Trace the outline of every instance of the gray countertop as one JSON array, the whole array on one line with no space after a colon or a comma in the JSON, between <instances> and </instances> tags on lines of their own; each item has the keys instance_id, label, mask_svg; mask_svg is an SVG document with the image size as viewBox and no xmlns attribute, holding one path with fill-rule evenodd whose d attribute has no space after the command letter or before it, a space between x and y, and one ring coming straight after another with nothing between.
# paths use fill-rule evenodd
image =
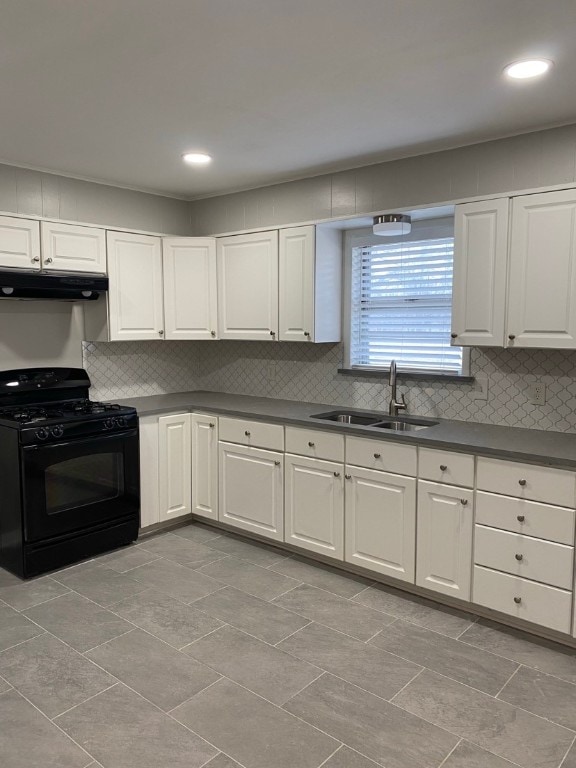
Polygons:
<instances>
[{"instance_id":1,"label":"gray countertop","mask_svg":"<svg viewBox=\"0 0 576 768\"><path fill-rule=\"evenodd\" d=\"M336 410L359 413L367 413L359 409L331 405L203 391L194 391L125 399L116 402L135 407L141 417L178 411L197 411L294 425L358 435L372 438L473 453L576 469L576 435L551 431L536 430L433 418L437 425L411 433L391 433L372 427L345 425L310 418L315 414Z\"/></svg>"}]
</instances>

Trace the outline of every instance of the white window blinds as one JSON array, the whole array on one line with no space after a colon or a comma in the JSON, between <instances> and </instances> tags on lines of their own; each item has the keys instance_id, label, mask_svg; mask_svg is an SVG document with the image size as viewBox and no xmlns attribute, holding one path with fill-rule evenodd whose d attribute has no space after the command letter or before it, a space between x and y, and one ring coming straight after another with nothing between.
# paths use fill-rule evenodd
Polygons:
<instances>
[{"instance_id":1,"label":"white window blinds","mask_svg":"<svg viewBox=\"0 0 576 768\"><path fill-rule=\"evenodd\" d=\"M352 247L350 364L354 367L388 368L392 359L396 359L399 368L406 371L457 374L462 373L462 348L450 346L452 286L453 274L453 237L444 237L408 242L383 242L376 245Z\"/></svg>"}]
</instances>

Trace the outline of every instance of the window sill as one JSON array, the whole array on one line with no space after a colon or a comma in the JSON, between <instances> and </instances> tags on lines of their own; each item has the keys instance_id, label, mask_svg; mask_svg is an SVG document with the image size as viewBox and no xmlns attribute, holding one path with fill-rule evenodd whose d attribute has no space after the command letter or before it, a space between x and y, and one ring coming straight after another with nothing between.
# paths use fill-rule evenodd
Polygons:
<instances>
[{"instance_id":1,"label":"window sill","mask_svg":"<svg viewBox=\"0 0 576 768\"><path fill-rule=\"evenodd\" d=\"M398 369L397 377L401 379L416 380L451 381L465 383L471 383L475 381L475 377L468 375L448 374L428 372L404 372ZM373 378L389 378L389 369L375 369L353 368L338 368L337 373L342 375L351 376L362 378L366 377Z\"/></svg>"}]
</instances>

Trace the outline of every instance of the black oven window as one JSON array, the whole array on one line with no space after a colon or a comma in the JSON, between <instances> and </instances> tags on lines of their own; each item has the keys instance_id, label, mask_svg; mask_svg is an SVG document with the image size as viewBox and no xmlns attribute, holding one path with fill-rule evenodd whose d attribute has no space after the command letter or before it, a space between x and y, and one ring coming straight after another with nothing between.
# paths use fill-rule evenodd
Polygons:
<instances>
[{"instance_id":1,"label":"black oven window","mask_svg":"<svg viewBox=\"0 0 576 768\"><path fill-rule=\"evenodd\" d=\"M46 468L45 473L46 508L47 514L54 514L91 504L110 500L122 495L124 491L123 482L124 474L122 453L105 453L83 456L60 462Z\"/></svg>"}]
</instances>

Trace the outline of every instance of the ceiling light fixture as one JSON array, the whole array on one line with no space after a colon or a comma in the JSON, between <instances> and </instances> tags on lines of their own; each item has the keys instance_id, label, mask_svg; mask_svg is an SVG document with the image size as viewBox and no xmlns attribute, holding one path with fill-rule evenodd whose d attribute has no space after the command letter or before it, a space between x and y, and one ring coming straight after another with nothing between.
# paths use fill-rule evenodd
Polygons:
<instances>
[{"instance_id":1,"label":"ceiling light fixture","mask_svg":"<svg viewBox=\"0 0 576 768\"><path fill-rule=\"evenodd\" d=\"M209 164L212 160L211 156L205 153L197 152L187 152L182 155L183 161L189 164L196 165L205 165Z\"/></svg>"},{"instance_id":2,"label":"ceiling light fixture","mask_svg":"<svg viewBox=\"0 0 576 768\"><path fill-rule=\"evenodd\" d=\"M534 59L532 60L525 60L514 62L505 67L504 71L507 76L514 79L528 79L540 76L546 73L552 67L552 62L545 59Z\"/></svg>"},{"instance_id":3,"label":"ceiling light fixture","mask_svg":"<svg viewBox=\"0 0 576 768\"><path fill-rule=\"evenodd\" d=\"M411 218L408 214L395 213L376 216L373 220L373 234L381 236L399 236L408 234L411 230Z\"/></svg>"}]
</instances>

